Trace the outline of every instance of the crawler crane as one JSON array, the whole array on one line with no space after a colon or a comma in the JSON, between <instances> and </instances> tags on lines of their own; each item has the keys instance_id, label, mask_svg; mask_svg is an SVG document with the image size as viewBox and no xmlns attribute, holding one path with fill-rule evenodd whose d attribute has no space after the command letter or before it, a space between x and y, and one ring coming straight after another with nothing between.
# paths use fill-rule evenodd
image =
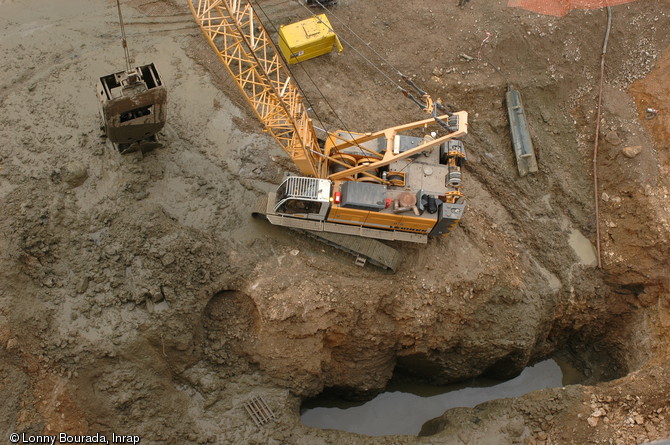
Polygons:
<instances>
[{"instance_id":1,"label":"crawler crane","mask_svg":"<svg viewBox=\"0 0 670 445\"><path fill-rule=\"evenodd\" d=\"M357 263L365 263L366 259L390 269L397 267L399 254L378 240L394 240L425 243L428 236L447 235L461 219L465 206L462 187L462 167L466 158L463 143L457 139L467 134L467 113L463 111L451 113L412 84L421 96L408 95L433 117L371 133L355 133L341 130L329 132L323 144L318 140L300 90L249 1L245 0L187 0L203 34L246 98L258 118L298 168L302 176L289 176L259 204L256 212L263 215L273 224L297 229L358 255ZM432 129L436 130L422 138L402 134L415 129ZM437 110L446 113L438 117Z\"/></svg>"}]
</instances>

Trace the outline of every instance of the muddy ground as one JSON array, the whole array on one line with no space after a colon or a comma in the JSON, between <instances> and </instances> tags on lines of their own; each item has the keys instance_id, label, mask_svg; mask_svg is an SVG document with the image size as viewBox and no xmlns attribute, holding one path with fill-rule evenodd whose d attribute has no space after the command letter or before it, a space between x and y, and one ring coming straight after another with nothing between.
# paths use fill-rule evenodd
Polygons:
<instances>
[{"instance_id":1,"label":"muddy ground","mask_svg":"<svg viewBox=\"0 0 670 445\"><path fill-rule=\"evenodd\" d=\"M450 2L388 0L384 3L341 0L334 13L382 55L393 66L411 76L432 95L471 115L466 183L469 211L450 238L431 240L426 246L402 245L405 263L397 274L355 266L349 256L251 218L249 210L257 196L272 188L292 166L255 120L195 26L184 2L140 0L123 1L129 44L137 64L156 63L169 90L169 123L161 135L164 147L144 155L121 156L101 137L94 86L98 77L124 68L115 2L64 0L57 2L1 0L0 47L4 75L0 81L0 263L0 434L139 434L143 443L320 444L640 443L670 436L670 357L667 344L670 321L669 245L670 5L664 0L645 0L615 7L606 65L599 165L603 269L598 269L572 247L595 238L592 161L601 48L606 22L605 10L575 11L560 19L506 6L506 1L472 1L463 9ZM361 399L381 391L395 370L441 384L481 375L504 378L559 350L590 376L587 384L536 392L518 399L489 402L473 409L455 409L424 425L423 437L369 437L305 427L298 420L301 400L330 388ZM425 117L350 47L304 63L293 69L323 127L370 131ZM541 171L533 176L518 178L503 100L508 83L522 92ZM306 17L310 12L289 0L266 0L259 3L275 25ZM263 396L278 417L257 428L242 406L253 395ZM344 40L356 43L350 31L333 19ZM648 106L660 110L655 119L644 119Z\"/></svg>"}]
</instances>

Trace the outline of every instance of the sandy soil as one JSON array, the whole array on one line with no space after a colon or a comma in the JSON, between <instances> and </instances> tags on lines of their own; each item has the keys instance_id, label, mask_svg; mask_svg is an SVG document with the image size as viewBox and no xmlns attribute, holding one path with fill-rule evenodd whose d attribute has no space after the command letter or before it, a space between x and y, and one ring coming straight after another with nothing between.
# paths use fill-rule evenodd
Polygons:
<instances>
[{"instance_id":1,"label":"sandy soil","mask_svg":"<svg viewBox=\"0 0 670 445\"><path fill-rule=\"evenodd\" d=\"M563 16L575 9L599 9L608 6L615 6L625 4L635 0L560 0L549 2L542 0L508 0L508 6L515 7L519 7L543 14L559 16Z\"/></svg>"},{"instance_id":2,"label":"sandy soil","mask_svg":"<svg viewBox=\"0 0 670 445\"><path fill-rule=\"evenodd\" d=\"M130 49L137 63L155 62L169 90L169 122L161 137L165 146L146 155L119 156L101 136L94 87L98 77L123 68L115 2L55 1L0 1L0 48L4 75L0 83L0 231L0 397L0 434L139 434L145 443L319 444L484 443L638 443L668 436L670 289L668 121L670 10L667 0L650 0L613 7L614 21L606 65L600 165L604 269L599 271L579 257L569 239L595 238L591 159L600 53L606 17L602 10L573 11L560 19L506 6L507 1L472 1L463 9L446 2L388 0L385 4L342 0L334 12L399 70L410 75L431 94L471 114L466 191L471 206L459 229L450 237L421 246L405 245L403 269L395 274L355 266L344 254L252 219L248 210L258 195L272 188L291 166L256 122L195 26L184 2L141 0L123 1ZM423 427L427 437L367 437L303 427L299 421L300 401L329 387L359 399L380 392L395 370L443 384L483 374L504 379L555 351L564 351L591 376L589 385L536 392L519 399L490 402L472 410L452 410ZM351 48L300 64L294 72L324 127L368 131L424 117ZM522 92L541 171L518 179L502 98L510 82ZM276 26L308 15L296 1L266 0L259 3ZM278 417L259 429L245 413L243 402L261 394ZM334 19L343 39L354 42L356 37ZM644 120L647 106L661 110L656 119Z\"/></svg>"}]
</instances>

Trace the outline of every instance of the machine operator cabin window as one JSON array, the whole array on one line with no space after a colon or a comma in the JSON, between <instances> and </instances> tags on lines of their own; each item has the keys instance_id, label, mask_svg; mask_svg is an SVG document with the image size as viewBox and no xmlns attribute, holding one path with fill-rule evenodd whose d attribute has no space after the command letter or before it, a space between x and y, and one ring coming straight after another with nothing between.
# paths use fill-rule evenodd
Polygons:
<instances>
[{"instance_id":1,"label":"machine operator cabin window","mask_svg":"<svg viewBox=\"0 0 670 445\"><path fill-rule=\"evenodd\" d=\"M298 214L319 213L323 204L324 203L318 202L310 201L299 199L288 199L279 207L278 211L282 213L291 214Z\"/></svg>"}]
</instances>

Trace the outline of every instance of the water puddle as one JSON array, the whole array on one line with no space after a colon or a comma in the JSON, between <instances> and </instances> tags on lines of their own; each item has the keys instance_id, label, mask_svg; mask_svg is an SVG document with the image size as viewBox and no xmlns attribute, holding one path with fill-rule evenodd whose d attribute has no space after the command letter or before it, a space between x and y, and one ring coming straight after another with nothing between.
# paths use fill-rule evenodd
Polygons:
<instances>
[{"instance_id":1,"label":"water puddle","mask_svg":"<svg viewBox=\"0 0 670 445\"><path fill-rule=\"evenodd\" d=\"M557 276L551 272L541 265L537 264L538 268L547 281L549 285L549 287L552 291L556 291L560 290L561 286L561 282Z\"/></svg>"},{"instance_id":2,"label":"water puddle","mask_svg":"<svg viewBox=\"0 0 670 445\"><path fill-rule=\"evenodd\" d=\"M589 239L585 237L582 233L575 229L572 229L570 233L568 242L577 255L582 264L593 266L597 263L596 253L594 248Z\"/></svg>"},{"instance_id":3,"label":"water puddle","mask_svg":"<svg viewBox=\"0 0 670 445\"><path fill-rule=\"evenodd\" d=\"M365 403L347 401L334 397L322 396L307 401L302 405L301 420L304 425L326 429L335 429L372 436L391 435L417 435L426 421L439 416L449 409L459 407L473 407L484 402L501 398L518 397L532 391L578 383L583 380L583 375L566 362L549 359L528 367L516 378L503 382L490 379L479 378L469 382L454 385L440 386L392 380L384 393Z\"/></svg>"}]
</instances>

